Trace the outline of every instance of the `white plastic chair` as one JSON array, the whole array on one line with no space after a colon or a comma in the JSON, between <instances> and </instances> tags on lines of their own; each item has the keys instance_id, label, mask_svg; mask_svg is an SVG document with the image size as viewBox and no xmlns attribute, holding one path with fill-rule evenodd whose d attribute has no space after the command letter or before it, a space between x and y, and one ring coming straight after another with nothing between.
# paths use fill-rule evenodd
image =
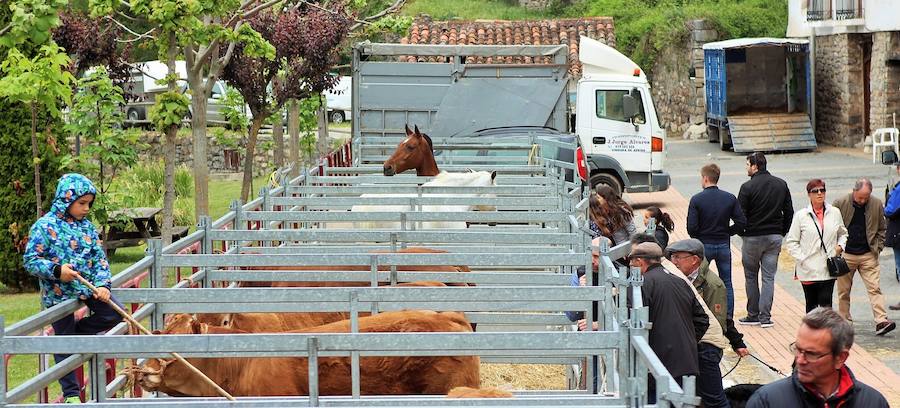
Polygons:
<instances>
[{"instance_id":1,"label":"white plastic chair","mask_svg":"<svg viewBox=\"0 0 900 408\"><path fill-rule=\"evenodd\" d=\"M872 145L873 163L880 163L881 161L879 155L880 150L879 147L889 147L892 149L900 156L900 146L898 146L898 139L900 139L900 131L896 128L880 128L875 130L872 136Z\"/></svg>"}]
</instances>

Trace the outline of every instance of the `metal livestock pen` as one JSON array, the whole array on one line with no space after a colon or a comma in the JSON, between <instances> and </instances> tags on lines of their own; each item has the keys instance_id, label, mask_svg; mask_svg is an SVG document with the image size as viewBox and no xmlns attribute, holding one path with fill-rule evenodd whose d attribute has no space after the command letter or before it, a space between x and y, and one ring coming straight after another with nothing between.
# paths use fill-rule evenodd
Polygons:
<instances>
[{"instance_id":1,"label":"metal livestock pen","mask_svg":"<svg viewBox=\"0 0 900 408\"><path fill-rule=\"evenodd\" d=\"M565 180L566 163L543 158L539 152L529 155L529 164L497 163L484 156L467 163L457 156L461 166L497 169L497 186L424 188L418 185L429 178L403 175L389 178L370 174L380 172L378 166L331 167L323 163L274 189L264 189L260 197L244 205L235 201L231 212L214 222L202 218L197 231L164 248L157 239L149 242L147 256L113 278L114 295L125 304L137 305L135 318L149 320L152 329L161 329L165 313L349 311L353 328L357 327L358 313L408 309L463 311L480 329L474 333L365 333L130 336L124 323L101 336L30 336L80 305L71 300L5 328L0 320L0 352L8 355L75 353L66 360L0 394L0 407L29 406L21 402L73 369L89 363L88 394L96 405L272 407L277 406L646 406L648 375L656 379L658 405L696 406L693 378L686 379L684 390L673 381L647 343L647 313L640 301L641 273L629 272L611 262L629 251L628 245L601 249L600 281L598 286L571 287L568 280L576 267L592 265L584 216L588 200L579 183ZM483 362L575 364L592 355L603 356L606 369L601 392L532 390L515 392L516 399L451 400L438 396L360 396L359 357L376 356L480 355ZM174 351L189 357L282 356L309 357L309 397L240 397L236 403L219 398L115 397L128 383L124 374L108 379L103 368L105 359L163 357ZM353 394L342 398L318 396L317 357L348 356L353 363ZM235 288L229 281L368 281L373 287L341 288ZM571 324L561 311L581 309L590 320L593 302L599 302L600 331L577 332L558 329ZM247 270L242 267L291 266L299 265L363 265L369 271L278 271L278 280L268 270ZM402 288L376 287L379 281L395 282L421 279L476 283L476 287ZM464 203L496 206L497 212L415 212L426 204ZM410 212L358 213L343 211L356 204L409 204ZM462 273L397 270L400 265L468 265L473 272ZM400 229L358 230L338 224L356 221L395 221ZM419 222L448 220L471 223L466 230L429 230L419 228ZM448 253L374 253L368 251L400 248L425 245ZM117 288L144 272L149 274L149 288ZM525 150L560 142L532 140L518 143ZM410 195L405 197L359 197L372 191ZM185 279L171 273L185 268L193 273ZM7 390L6 370L1 371L0 390ZM636 301L629 305L625 298L629 290ZM484 140L480 150L491 149L490 140ZM484 195L463 198L459 194Z\"/></svg>"}]
</instances>

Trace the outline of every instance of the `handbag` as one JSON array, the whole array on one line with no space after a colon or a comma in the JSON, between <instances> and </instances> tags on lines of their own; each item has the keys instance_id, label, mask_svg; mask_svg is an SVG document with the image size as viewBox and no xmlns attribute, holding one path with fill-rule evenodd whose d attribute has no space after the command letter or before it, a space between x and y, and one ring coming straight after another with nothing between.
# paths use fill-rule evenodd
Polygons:
<instances>
[{"instance_id":1,"label":"handbag","mask_svg":"<svg viewBox=\"0 0 900 408\"><path fill-rule=\"evenodd\" d=\"M826 263L827 269L830 277L839 277L847 274L851 271L845 259L840 256L831 257L827 257L828 252L824 244L823 234L819 227L813 214L809 213L810 216L813 220L815 229L819 235L821 247L827 256Z\"/></svg>"}]
</instances>

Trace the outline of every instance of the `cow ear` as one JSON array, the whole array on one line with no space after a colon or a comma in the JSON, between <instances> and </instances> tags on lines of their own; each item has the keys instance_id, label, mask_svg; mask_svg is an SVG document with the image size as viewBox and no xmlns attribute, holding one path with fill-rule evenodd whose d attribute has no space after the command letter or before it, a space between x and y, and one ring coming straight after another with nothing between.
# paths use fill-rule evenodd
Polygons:
<instances>
[{"instance_id":1,"label":"cow ear","mask_svg":"<svg viewBox=\"0 0 900 408\"><path fill-rule=\"evenodd\" d=\"M196 320L192 320L191 323L191 330L193 334L201 334L202 332L201 326L204 324Z\"/></svg>"},{"instance_id":2,"label":"cow ear","mask_svg":"<svg viewBox=\"0 0 900 408\"><path fill-rule=\"evenodd\" d=\"M153 330L151 333L154 335L160 335L162 332L159 330Z\"/></svg>"},{"instance_id":3,"label":"cow ear","mask_svg":"<svg viewBox=\"0 0 900 408\"><path fill-rule=\"evenodd\" d=\"M496 171L492 171L491 174L491 179L492 181L495 180L497 173Z\"/></svg>"},{"instance_id":4,"label":"cow ear","mask_svg":"<svg viewBox=\"0 0 900 408\"><path fill-rule=\"evenodd\" d=\"M405 129L407 136L411 136L413 135L413 131L409 128L408 124L405 124Z\"/></svg>"}]
</instances>

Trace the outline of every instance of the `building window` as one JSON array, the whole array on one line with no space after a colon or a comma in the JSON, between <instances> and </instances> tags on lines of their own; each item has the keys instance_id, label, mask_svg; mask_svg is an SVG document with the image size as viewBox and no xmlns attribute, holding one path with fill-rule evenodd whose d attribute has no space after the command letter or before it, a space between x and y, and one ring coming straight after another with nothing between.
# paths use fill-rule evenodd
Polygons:
<instances>
[{"instance_id":1,"label":"building window","mask_svg":"<svg viewBox=\"0 0 900 408\"><path fill-rule=\"evenodd\" d=\"M862 18L862 0L835 0L836 4L836 10L835 14L837 20L842 20Z\"/></svg>"},{"instance_id":2,"label":"building window","mask_svg":"<svg viewBox=\"0 0 900 408\"><path fill-rule=\"evenodd\" d=\"M808 0L807 5L807 21L820 21L832 18L831 15L830 6L831 0Z\"/></svg>"}]
</instances>

